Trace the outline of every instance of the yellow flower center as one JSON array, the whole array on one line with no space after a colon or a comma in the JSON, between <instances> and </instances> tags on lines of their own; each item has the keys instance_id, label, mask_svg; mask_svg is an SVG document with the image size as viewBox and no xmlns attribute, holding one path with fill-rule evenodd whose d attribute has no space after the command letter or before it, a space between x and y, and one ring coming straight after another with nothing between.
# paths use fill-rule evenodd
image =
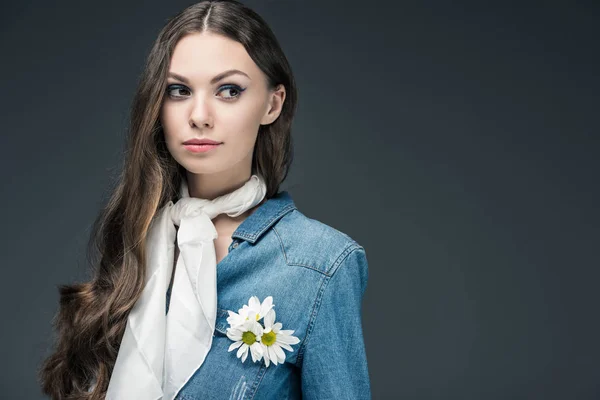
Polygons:
<instances>
[{"instance_id":1,"label":"yellow flower center","mask_svg":"<svg viewBox=\"0 0 600 400\"><path fill-rule=\"evenodd\" d=\"M256 336L253 332L247 331L242 334L242 341L248 345L251 345L255 343L256 341Z\"/></svg>"},{"instance_id":2,"label":"yellow flower center","mask_svg":"<svg viewBox=\"0 0 600 400\"><path fill-rule=\"evenodd\" d=\"M276 333L272 331L266 333L261 336L261 342L267 346L270 346L275 343L276 339Z\"/></svg>"}]
</instances>

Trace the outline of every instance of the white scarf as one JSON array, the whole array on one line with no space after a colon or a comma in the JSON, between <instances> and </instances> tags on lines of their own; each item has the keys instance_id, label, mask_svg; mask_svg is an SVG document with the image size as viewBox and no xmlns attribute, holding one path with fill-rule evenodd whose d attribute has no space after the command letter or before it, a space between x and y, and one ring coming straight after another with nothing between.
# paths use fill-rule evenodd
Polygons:
<instances>
[{"instance_id":1,"label":"white scarf","mask_svg":"<svg viewBox=\"0 0 600 400\"><path fill-rule=\"evenodd\" d=\"M145 286L141 295L130 312L106 396L106 400L172 400L198 368L202 365L211 346L215 326L217 302L215 239L219 236L211 220L223 212L232 217L238 216L261 202L266 195L266 185L262 177L254 175L239 189L211 200L190 197L186 178L181 179L180 198L175 204L171 200L160 210L150 226L147 238L147 273ZM173 270L175 235L180 252L176 265L168 314L166 316L166 294Z\"/></svg>"}]
</instances>

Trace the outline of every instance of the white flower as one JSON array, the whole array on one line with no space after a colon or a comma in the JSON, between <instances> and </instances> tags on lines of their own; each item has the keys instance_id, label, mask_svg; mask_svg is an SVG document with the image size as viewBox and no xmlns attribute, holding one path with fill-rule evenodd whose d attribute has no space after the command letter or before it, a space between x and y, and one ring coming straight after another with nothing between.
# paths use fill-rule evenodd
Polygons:
<instances>
[{"instance_id":1,"label":"white flower","mask_svg":"<svg viewBox=\"0 0 600 400\"><path fill-rule=\"evenodd\" d=\"M230 345L228 351L230 352L239 347L236 356L241 359L242 363L246 361L249 349L250 351L253 362L259 361L262 356L263 350L260 344L260 339L262 334L263 328L260 323L254 320L247 320L241 326L227 328L226 335L235 342Z\"/></svg>"},{"instance_id":2,"label":"white flower","mask_svg":"<svg viewBox=\"0 0 600 400\"><path fill-rule=\"evenodd\" d=\"M272 296L267 296L261 304L257 296L252 296L249 300L248 304L239 309L238 313L228 310L229 316L226 321L231 325L227 330L227 336L234 341L229 347L229 353L238 347L237 356L244 363L249 349L254 363L264 357L267 368L272 363L277 365L285 362L286 355L282 349L293 352L291 345L301 342L297 337L293 336L294 330L282 330L282 323L275 323L276 315ZM264 327L258 322L264 318Z\"/></svg>"},{"instance_id":3,"label":"white flower","mask_svg":"<svg viewBox=\"0 0 600 400\"><path fill-rule=\"evenodd\" d=\"M267 296L261 304L257 296L252 296L249 300L248 305L244 304L242 308L238 310L238 313L228 310L229 316L226 321L233 327L242 325L246 321L251 319L257 321L261 319L271 310L274 305L272 296Z\"/></svg>"},{"instance_id":4,"label":"white flower","mask_svg":"<svg viewBox=\"0 0 600 400\"><path fill-rule=\"evenodd\" d=\"M292 352L293 350L290 345L299 343L300 340L297 337L293 336L294 330L281 330L283 324L279 323L274 323L276 314L274 309L272 309L264 316L264 329L261 336L260 343L262 350L264 360L267 367L269 366L271 361L276 365L285 361L286 356L282 348Z\"/></svg>"}]
</instances>

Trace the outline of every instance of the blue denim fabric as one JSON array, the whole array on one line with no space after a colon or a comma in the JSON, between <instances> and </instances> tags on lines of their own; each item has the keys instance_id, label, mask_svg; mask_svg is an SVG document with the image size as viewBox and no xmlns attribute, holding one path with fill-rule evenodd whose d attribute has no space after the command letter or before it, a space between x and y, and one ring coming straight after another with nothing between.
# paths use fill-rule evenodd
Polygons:
<instances>
[{"instance_id":1,"label":"blue denim fabric","mask_svg":"<svg viewBox=\"0 0 600 400\"><path fill-rule=\"evenodd\" d=\"M213 399L308 399L371 399L370 383L361 320L361 305L368 278L368 266L364 248L347 235L323 223L305 216L296 207L289 192L283 191L259 206L233 233L229 252L217 266L218 311L212 346L202 366L198 368L175 398L180 400ZM237 312L252 296L257 296L261 302L268 296L273 296L276 321L283 324L283 329L293 330L300 342L292 346L293 352L284 350L287 360L282 364L266 366L263 360L253 362L250 353L244 363L236 357L236 350L227 352L232 341L226 336L228 309ZM170 294L167 292L167 313Z\"/></svg>"}]
</instances>

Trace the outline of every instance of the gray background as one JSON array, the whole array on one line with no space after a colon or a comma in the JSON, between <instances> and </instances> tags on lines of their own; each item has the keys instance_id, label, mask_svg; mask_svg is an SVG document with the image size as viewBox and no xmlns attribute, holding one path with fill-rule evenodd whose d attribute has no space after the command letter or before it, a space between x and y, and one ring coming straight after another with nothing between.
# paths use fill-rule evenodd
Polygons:
<instances>
[{"instance_id":1,"label":"gray background","mask_svg":"<svg viewBox=\"0 0 600 400\"><path fill-rule=\"evenodd\" d=\"M598 2L542 6L388 2L259 0L246 2L264 17L276 33L292 65L299 87L299 109L294 123L295 161L285 186L303 213L349 234L365 247L371 269L363 307L363 322L374 399L590 399L600 397L600 325L598 321L599 127ZM0 164L2 192L2 342L1 399L41 399L34 371L48 352L52 337L50 322L59 305L56 285L85 279L84 247L92 224L120 163L128 110L136 80L154 38L168 18L192 2L173 1L79 2L22 1L2 4L0 20L2 55Z\"/></svg>"}]
</instances>

